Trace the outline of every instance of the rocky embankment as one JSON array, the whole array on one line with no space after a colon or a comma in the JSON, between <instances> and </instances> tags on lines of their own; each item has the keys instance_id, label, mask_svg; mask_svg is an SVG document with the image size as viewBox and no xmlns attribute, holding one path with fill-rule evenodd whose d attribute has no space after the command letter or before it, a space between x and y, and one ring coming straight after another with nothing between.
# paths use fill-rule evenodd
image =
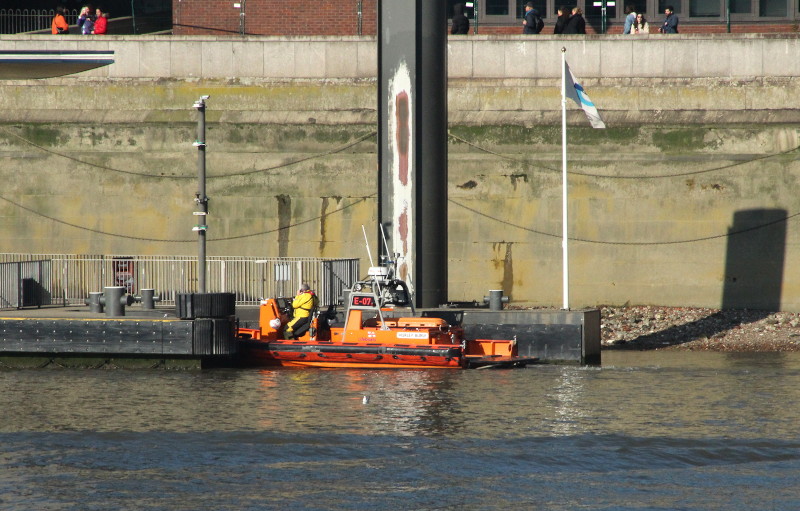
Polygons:
<instances>
[{"instance_id":1,"label":"rocky embankment","mask_svg":"<svg viewBox=\"0 0 800 511\"><path fill-rule=\"evenodd\" d=\"M800 351L800 313L735 310L722 311L713 309L656 307L652 306L608 307L601 308L601 324L602 344L604 349L629 349L633 350L668 349L719 351Z\"/></svg>"}]
</instances>

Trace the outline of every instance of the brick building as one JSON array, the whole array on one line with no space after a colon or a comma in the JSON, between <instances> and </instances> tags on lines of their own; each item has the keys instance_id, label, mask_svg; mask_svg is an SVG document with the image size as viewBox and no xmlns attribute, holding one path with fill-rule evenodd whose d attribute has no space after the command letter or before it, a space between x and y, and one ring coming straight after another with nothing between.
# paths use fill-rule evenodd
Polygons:
<instances>
[{"instance_id":1,"label":"brick building","mask_svg":"<svg viewBox=\"0 0 800 511\"><path fill-rule=\"evenodd\" d=\"M294 0L173 0L173 33L177 35L199 35L203 34L222 35L228 34L273 35L369 35L377 33L377 0L328 0L324 1Z\"/></svg>"},{"instance_id":2,"label":"brick building","mask_svg":"<svg viewBox=\"0 0 800 511\"><path fill-rule=\"evenodd\" d=\"M263 35L373 35L377 32L377 0L328 0L319 2L294 0L172 0L173 30L176 35L235 35L240 34ZM546 23L544 33L552 33L557 8L562 5L570 9L576 5L582 8L587 18L587 33L601 33L604 25L607 33L621 33L624 20L623 5L631 4L650 21L651 32L655 32L664 18L663 11L666 6L672 5L680 19L680 33L719 33L728 31L746 33L771 32L797 32L800 19L800 0L616 0L556 0L533 0ZM490 34L520 34L523 8L527 0L476 0L476 7L468 10L471 15L471 33ZM452 6L461 0L437 0L447 4L448 12L452 12ZM605 4L605 21L603 15L603 4Z\"/></svg>"}]
</instances>

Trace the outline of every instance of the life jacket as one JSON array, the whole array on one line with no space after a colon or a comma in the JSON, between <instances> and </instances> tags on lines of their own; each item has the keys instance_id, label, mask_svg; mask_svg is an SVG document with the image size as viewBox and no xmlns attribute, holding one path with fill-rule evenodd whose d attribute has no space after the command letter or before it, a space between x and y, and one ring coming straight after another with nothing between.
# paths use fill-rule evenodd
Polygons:
<instances>
[{"instance_id":1,"label":"life jacket","mask_svg":"<svg viewBox=\"0 0 800 511\"><path fill-rule=\"evenodd\" d=\"M318 305L318 299L314 292L310 290L299 294L293 299L292 304L294 311L294 318L300 318L309 317Z\"/></svg>"}]
</instances>

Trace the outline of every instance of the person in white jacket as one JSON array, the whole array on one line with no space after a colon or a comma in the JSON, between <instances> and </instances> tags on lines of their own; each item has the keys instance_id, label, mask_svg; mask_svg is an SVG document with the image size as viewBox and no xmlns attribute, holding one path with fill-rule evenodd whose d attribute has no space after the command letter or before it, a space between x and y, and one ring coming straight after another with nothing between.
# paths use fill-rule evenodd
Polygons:
<instances>
[{"instance_id":1,"label":"person in white jacket","mask_svg":"<svg viewBox=\"0 0 800 511\"><path fill-rule=\"evenodd\" d=\"M649 34L649 24L646 20L643 14L636 13L636 19L631 27L630 34L633 35L640 35Z\"/></svg>"}]
</instances>

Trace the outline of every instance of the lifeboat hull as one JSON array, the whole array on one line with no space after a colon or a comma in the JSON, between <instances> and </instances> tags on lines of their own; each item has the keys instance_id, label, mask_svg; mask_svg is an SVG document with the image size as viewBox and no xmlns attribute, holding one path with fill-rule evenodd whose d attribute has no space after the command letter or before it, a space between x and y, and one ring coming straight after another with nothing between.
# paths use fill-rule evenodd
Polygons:
<instances>
[{"instance_id":1,"label":"lifeboat hull","mask_svg":"<svg viewBox=\"0 0 800 511\"><path fill-rule=\"evenodd\" d=\"M405 368L461 368L463 359L461 348L455 345L397 345L358 343L337 343L323 342L242 340L240 346L240 354L247 365L258 366L290 366L378 368L382 367Z\"/></svg>"}]
</instances>

